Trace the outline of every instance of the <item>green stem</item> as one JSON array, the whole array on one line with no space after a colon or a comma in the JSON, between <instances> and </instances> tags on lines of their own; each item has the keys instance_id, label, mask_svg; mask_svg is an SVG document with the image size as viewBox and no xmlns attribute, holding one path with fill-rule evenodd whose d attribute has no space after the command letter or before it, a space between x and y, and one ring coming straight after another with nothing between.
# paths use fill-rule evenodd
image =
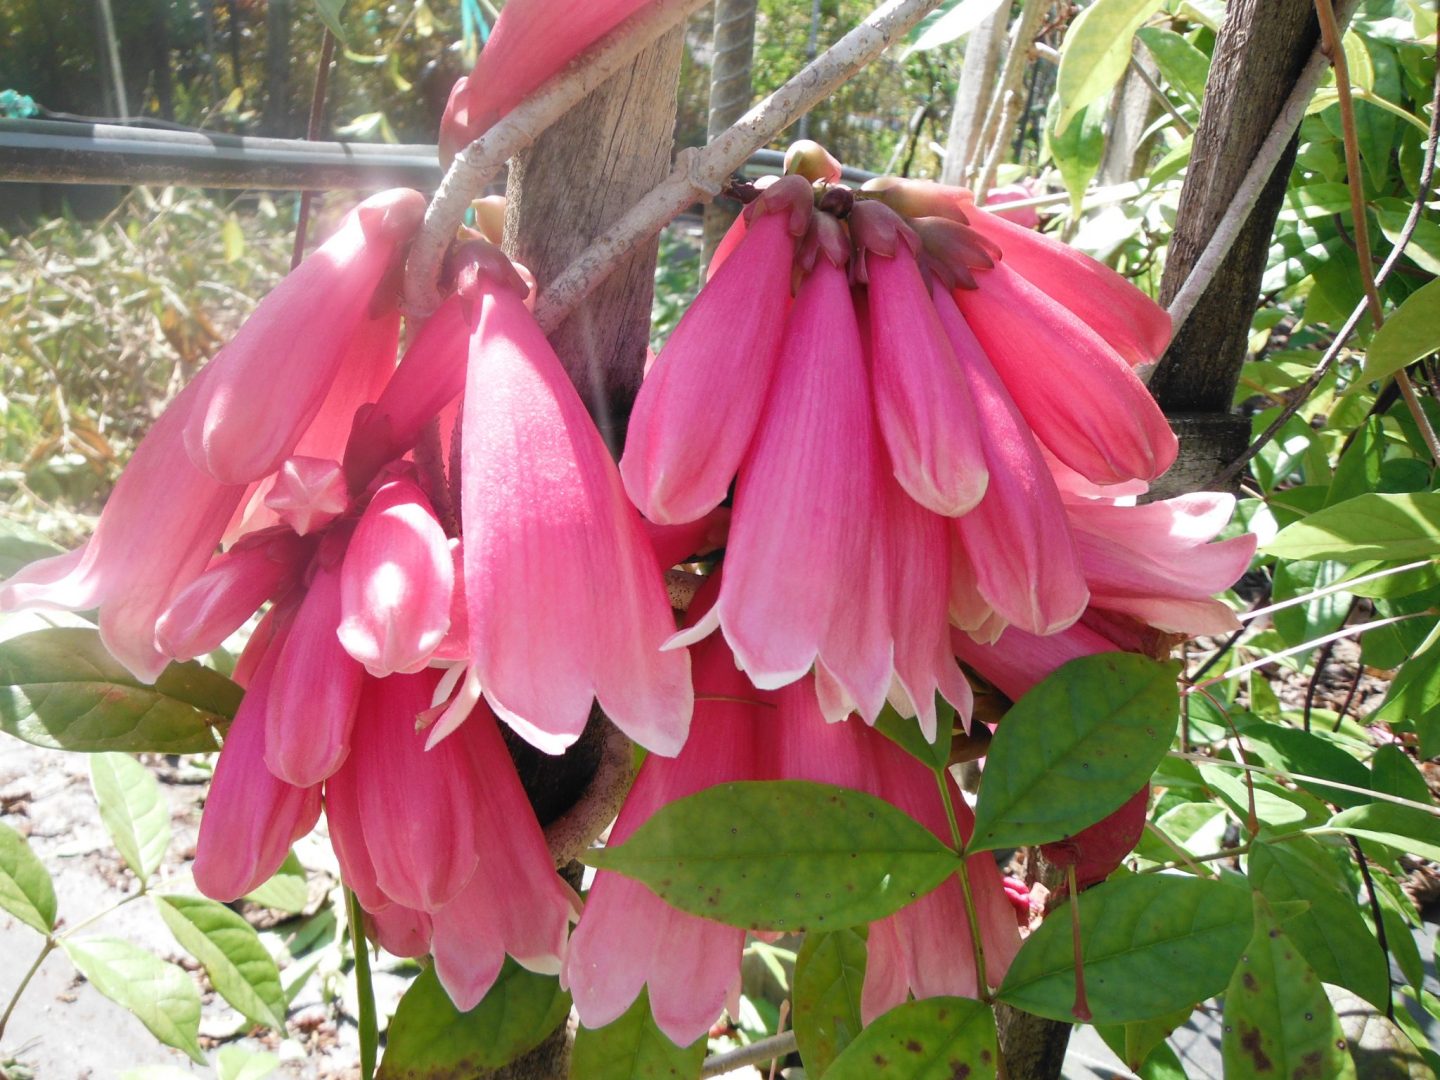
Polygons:
<instances>
[{"instance_id":1,"label":"green stem","mask_svg":"<svg viewBox=\"0 0 1440 1080\"><path fill-rule=\"evenodd\" d=\"M364 932L364 913L354 892L347 888L345 892L351 942L355 960L355 974L358 1005L358 1024L360 1040L360 1080L371 1080L375 1072L378 1047L378 1026L369 959L368 944Z\"/></svg>"},{"instance_id":2,"label":"green stem","mask_svg":"<svg viewBox=\"0 0 1440 1080\"><path fill-rule=\"evenodd\" d=\"M1268 837L1204 855L1190 856L1186 862L1198 864L1236 857L1249 853L1257 843L1276 844L1307 835L1312 836L1324 830L1300 830ZM1151 874L1179 868L1184 864L1178 861L1159 864L1136 871L1137 874Z\"/></svg>"},{"instance_id":3,"label":"green stem","mask_svg":"<svg viewBox=\"0 0 1440 1080\"><path fill-rule=\"evenodd\" d=\"M964 842L958 823L946 778L946 769L936 769L935 775L956 850L960 857L958 874L963 896L976 968L977 992L979 999L989 1004L992 1000L987 974L983 942L964 851Z\"/></svg>"},{"instance_id":4,"label":"green stem","mask_svg":"<svg viewBox=\"0 0 1440 1080\"><path fill-rule=\"evenodd\" d=\"M1147 821L1144 829L1156 837L1178 857L1179 862L1198 876L1211 876L1211 872L1200 865L1200 861L1196 859L1165 831L1152 822Z\"/></svg>"},{"instance_id":5,"label":"green stem","mask_svg":"<svg viewBox=\"0 0 1440 1080\"><path fill-rule=\"evenodd\" d=\"M21 997L34 976L50 953L56 948L56 940L48 935L40 953L22 978L11 998L4 1012L0 1017L0 1039L2 1039L9 1021Z\"/></svg>"},{"instance_id":6,"label":"green stem","mask_svg":"<svg viewBox=\"0 0 1440 1080\"><path fill-rule=\"evenodd\" d=\"M148 895L148 891L143 887L138 892L128 895L110 907L95 913L78 923L66 929L60 938L69 938L81 930L106 917L125 906Z\"/></svg>"}]
</instances>

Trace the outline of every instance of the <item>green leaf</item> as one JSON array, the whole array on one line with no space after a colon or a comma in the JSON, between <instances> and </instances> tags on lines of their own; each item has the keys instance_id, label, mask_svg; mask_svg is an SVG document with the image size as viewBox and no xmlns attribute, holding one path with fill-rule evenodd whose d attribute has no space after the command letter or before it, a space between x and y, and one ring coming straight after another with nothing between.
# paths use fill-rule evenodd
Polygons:
<instances>
[{"instance_id":1,"label":"green leaf","mask_svg":"<svg viewBox=\"0 0 1440 1080\"><path fill-rule=\"evenodd\" d=\"M1256 816L1260 823L1278 829L1316 825L1328 820L1329 810L1325 805L1305 792L1288 789L1256 774L1251 774L1250 784L1238 773L1219 766L1202 765L1199 770L1207 785L1228 805L1242 823L1248 819L1252 785Z\"/></svg>"},{"instance_id":2,"label":"green leaf","mask_svg":"<svg viewBox=\"0 0 1440 1080\"><path fill-rule=\"evenodd\" d=\"M1377 802L1370 805L1353 808L1337 814L1329 823L1329 827L1359 837L1374 840L1389 847L1435 861L1440 861L1440 815L1415 807L1404 806L1387 802Z\"/></svg>"},{"instance_id":3,"label":"green leaf","mask_svg":"<svg viewBox=\"0 0 1440 1080\"><path fill-rule=\"evenodd\" d=\"M215 1066L218 1080L264 1080L278 1068L279 1060L276 1055L266 1052L253 1052L237 1046L228 1046L220 1049L216 1055Z\"/></svg>"},{"instance_id":4,"label":"green leaf","mask_svg":"<svg viewBox=\"0 0 1440 1080\"><path fill-rule=\"evenodd\" d=\"M1225 984L1251 932L1252 919L1248 894L1231 884L1182 876L1153 874L1114 878L1080 894L1081 935L1088 1001L1096 1024L1122 1024L1156 1019L1193 1005L1218 992ZM1069 909L1053 912L1026 940L1008 971L998 998L1019 1008L1057 1020L1074 1021L1074 960Z\"/></svg>"},{"instance_id":5,"label":"green leaf","mask_svg":"<svg viewBox=\"0 0 1440 1080\"><path fill-rule=\"evenodd\" d=\"M1161 7L1162 0L1096 0L1073 20L1062 44L1056 91L1062 109L1055 129L1063 134L1071 121L1084 108L1099 99L1119 81L1129 62L1134 35L1147 18Z\"/></svg>"},{"instance_id":6,"label":"green leaf","mask_svg":"<svg viewBox=\"0 0 1440 1080\"><path fill-rule=\"evenodd\" d=\"M46 936L54 929L57 909L57 903L50 874L20 833L0 821L0 908Z\"/></svg>"},{"instance_id":7,"label":"green leaf","mask_svg":"<svg viewBox=\"0 0 1440 1080\"><path fill-rule=\"evenodd\" d=\"M863 928L807 934L796 959L793 999L793 1024L800 1054L809 1075L818 1078L862 1030L861 997L867 959L866 940Z\"/></svg>"},{"instance_id":8,"label":"green leaf","mask_svg":"<svg viewBox=\"0 0 1440 1080\"><path fill-rule=\"evenodd\" d=\"M1370 343L1363 370L1356 384L1383 379L1440 348L1440 279L1428 283L1409 296L1374 335Z\"/></svg>"},{"instance_id":9,"label":"green leaf","mask_svg":"<svg viewBox=\"0 0 1440 1080\"><path fill-rule=\"evenodd\" d=\"M308 899L308 888L305 870L292 850L275 874L259 887L244 897L251 902L291 914L301 913L305 909Z\"/></svg>"},{"instance_id":10,"label":"green leaf","mask_svg":"<svg viewBox=\"0 0 1440 1080\"><path fill-rule=\"evenodd\" d=\"M1000 7L1004 0L953 0L922 21L916 28L914 41L910 48L910 52L920 52L959 41L982 23Z\"/></svg>"},{"instance_id":11,"label":"green leaf","mask_svg":"<svg viewBox=\"0 0 1440 1080\"><path fill-rule=\"evenodd\" d=\"M1171 745L1177 719L1176 665L1125 653L1106 653L1072 660L1031 690L1006 715L991 744L980 789L969 852L1055 841L1074 835L1124 804L1147 782Z\"/></svg>"},{"instance_id":12,"label":"green leaf","mask_svg":"<svg viewBox=\"0 0 1440 1080\"><path fill-rule=\"evenodd\" d=\"M1371 772L1370 785L1374 790L1423 803L1432 799L1428 785L1423 775L1407 754L1397 746L1388 744L1379 748L1371 759Z\"/></svg>"},{"instance_id":13,"label":"green leaf","mask_svg":"<svg viewBox=\"0 0 1440 1080\"><path fill-rule=\"evenodd\" d=\"M575 1039L569 1075L575 1080L694 1080L699 1074L705 1055L706 1041L703 1037L686 1047L678 1047L657 1027L651 1015L648 993L645 989L621 1017L599 1029L579 1027Z\"/></svg>"},{"instance_id":14,"label":"green leaf","mask_svg":"<svg viewBox=\"0 0 1440 1080\"><path fill-rule=\"evenodd\" d=\"M91 781L102 821L125 862L144 885L161 863L171 838L169 807L154 776L139 762L125 753L93 754L90 759Z\"/></svg>"},{"instance_id":15,"label":"green leaf","mask_svg":"<svg viewBox=\"0 0 1440 1080\"><path fill-rule=\"evenodd\" d=\"M403 996L388 1029L388 1044L378 1072L378 1080L426 1080L445 1075L467 1075L479 1070L498 1068L540 1044L564 1019L571 1005L570 995L560 989L557 978L525 971L508 957L495 983L474 1010L462 1013L454 1007L431 966L423 970Z\"/></svg>"},{"instance_id":16,"label":"green leaf","mask_svg":"<svg viewBox=\"0 0 1440 1080\"><path fill-rule=\"evenodd\" d=\"M223 249L223 258L226 263L236 263L244 256L246 246L244 234L236 214L230 213L226 217L221 230L221 237Z\"/></svg>"},{"instance_id":17,"label":"green leaf","mask_svg":"<svg viewBox=\"0 0 1440 1080\"><path fill-rule=\"evenodd\" d=\"M1153 56L1163 77L1192 104L1198 107L1202 101L1210 65L1210 58L1181 35L1160 27L1143 26L1137 32L1137 36Z\"/></svg>"},{"instance_id":18,"label":"green leaf","mask_svg":"<svg viewBox=\"0 0 1440 1080\"><path fill-rule=\"evenodd\" d=\"M1098 171L1103 157L1105 137L1103 123L1107 110L1104 101L1094 103L1080 112L1077 122L1072 123L1060 134L1054 126L1047 127L1046 135L1050 151L1069 195L1072 216L1079 217L1086 190Z\"/></svg>"},{"instance_id":19,"label":"green leaf","mask_svg":"<svg viewBox=\"0 0 1440 1080\"><path fill-rule=\"evenodd\" d=\"M343 47L347 42L346 32L339 18L347 0L314 0L316 10L323 23Z\"/></svg>"},{"instance_id":20,"label":"green leaf","mask_svg":"<svg viewBox=\"0 0 1440 1080\"><path fill-rule=\"evenodd\" d=\"M1287 921L1286 932L1323 981L1345 986L1382 1009L1389 1000L1389 978L1383 954L1361 915L1347 883L1320 843L1303 835L1281 844L1258 843L1249 856L1248 873L1251 884L1273 903L1291 900L1308 900L1310 908Z\"/></svg>"},{"instance_id":21,"label":"green leaf","mask_svg":"<svg viewBox=\"0 0 1440 1080\"><path fill-rule=\"evenodd\" d=\"M918 822L888 802L859 791L807 781L749 781L718 785L664 806L619 847L587 851L584 862L640 880L663 899L680 909L728 924L766 930L838 929L881 919L935 888L958 868L958 857Z\"/></svg>"},{"instance_id":22,"label":"green leaf","mask_svg":"<svg viewBox=\"0 0 1440 1080\"><path fill-rule=\"evenodd\" d=\"M167 895L155 897L157 910L179 943L203 965L216 991L251 1022L272 1027L283 1033L285 1029L286 1004L277 967L253 928L240 916L223 905L200 897Z\"/></svg>"},{"instance_id":23,"label":"green leaf","mask_svg":"<svg viewBox=\"0 0 1440 1080\"><path fill-rule=\"evenodd\" d=\"M874 727L932 770L947 768L954 734L955 709L937 694L936 699L937 728L935 742L926 742L915 717L903 717L889 704L883 708Z\"/></svg>"},{"instance_id":24,"label":"green leaf","mask_svg":"<svg viewBox=\"0 0 1440 1080\"><path fill-rule=\"evenodd\" d=\"M1355 1080L1355 1070L1341 1028L1318 975L1307 965L1282 929L1262 894L1254 894L1254 933L1239 962L1225 995L1222 1055L1226 1076L1322 1077L1326 1080Z\"/></svg>"},{"instance_id":25,"label":"green leaf","mask_svg":"<svg viewBox=\"0 0 1440 1080\"><path fill-rule=\"evenodd\" d=\"M1257 751L1267 765L1289 772L1329 779L1363 789L1369 786L1369 774L1361 763L1333 742L1318 734L1273 723L1261 723L1243 727L1240 732L1249 746ZM1300 787L1317 797L1344 807L1364 804L1370 801L1367 795L1308 781L1297 781Z\"/></svg>"},{"instance_id":26,"label":"green leaf","mask_svg":"<svg viewBox=\"0 0 1440 1080\"><path fill-rule=\"evenodd\" d=\"M82 939L62 938L61 944L70 960L100 993L129 1010L163 1043L183 1051L199 1064L207 1064L197 1040L201 1008L199 992L190 976L178 966L166 962L125 940L103 937Z\"/></svg>"},{"instance_id":27,"label":"green leaf","mask_svg":"<svg viewBox=\"0 0 1440 1080\"><path fill-rule=\"evenodd\" d=\"M933 997L906 1003L889 1010L866 1027L824 1074L828 1080L952 1080L958 1076L973 1080L992 1080L997 1074L998 1048L994 1017L989 1007L979 1001L955 997Z\"/></svg>"},{"instance_id":28,"label":"green leaf","mask_svg":"<svg viewBox=\"0 0 1440 1080\"><path fill-rule=\"evenodd\" d=\"M1359 1080L1436 1080L1436 1075L1415 1044L1401 1028L1362 1000L1339 988L1326 987L1327 995L1338 1017Z\"/></svg>"},{"instance_id":29,"label":"green leaf","mask_svg":"<svg viewBox=\"0 0 1440 1080\"><path fill-rule=\"evenodd\" d=\"M202 753L219 749L213 728L222 727L233 717L244 692L234 682L196 663L171 664L152 687L139 681L105 651L96 631L84 628L50 628L0 641L0 729L41 747L88 752L113 751L173 753Z\"/></svg>"},{"instance_id":30,"label":"green leaf","mask_svg":"<svg viewBox=\"0 0 1440 1080\"><path fill-rule=\"evenodd\" d=\"M1368 493L1322 509L1280 531L1264 548L1264 553L1288 559L1331 559L1348 564L1371 559L1408 561L1440 554L1440 492L1391 493Z\"/></svg>"},{"instance_id":31,"label":"green leaf","mask_svg":"<svg viewBox=\"0 0 1440 1080\"><path fill-rule=\"evenodd\" d=\"M1152 1020L1121 1025L1104 1025L1095 1029L1101 1038L1132 1072L1143 1075L1144 1065L1176 1028L1185 1023L1193 1013L1193 1009L1185 1007L1167 1016Z\"/></svg>"}]
</instances>

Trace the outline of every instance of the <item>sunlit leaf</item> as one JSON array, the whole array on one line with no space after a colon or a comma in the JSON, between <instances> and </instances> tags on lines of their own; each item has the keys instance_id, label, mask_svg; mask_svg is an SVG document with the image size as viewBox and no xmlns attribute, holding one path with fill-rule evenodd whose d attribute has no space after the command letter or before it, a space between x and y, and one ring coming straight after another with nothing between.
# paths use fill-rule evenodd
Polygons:
<instances>
[{"instance_id":1,"label":"sunlit leaf","mask_svg":"<svg viewBox=\"0 0 1440 1080\"><path fill-rule=\"evenodd\" d=\"M619 1018L604 1027L593 1029L580 1026L576 1034L569 1075L575 1080L693 1080L698 1075L705 1055L706 1041L703 1037L686 1047L677 1046L658 1028L653 1020L647 991L642 990L638 998Z\"/></svg>"},{"instance_id":2,"label":"sunlit leaf","mask_svg":"<svg viewBox=\"0 0 1440 1080\"><path fill-rule=\"evenodd\" d=\"M865 935L862 928L808 933L796 959L793 996L793 1024L802 1060L810 1074L818 1077L856 1037L863 1026L861 1018L861 998L867 960Z\"/></svg>"},{"instance_id":3,"label":"sunlit leaf","mask_svg":"<svg viewBox=\"0 0 1440 1080\"><path fill-rule=\"evenodd\" d=\"M91 781L102 821L125 862L144 884L163 861L171 836L169 807L153 774L137 760L127 754L106 753L92 755L90 759Z\"/></svg>"},{"instance_id":4,"label":"sunlit leaf","mask_svg":"<svg viewBox=\"0 0 1440 1080\"><path fill-rule=\"evenodd\" d=\"M157 910L179 943L203 965L216 991L250 1021L284 1031L286 1007L277 966L248 922L223 905L200 897L169 895L155 897Z\"/></svg>"},{"instance_id":5,"label":"sunlit leaf","mask_svg":"<svg viewBox=\"0 0 1440 1080\"><path fill-rule=\"evenodd\" d=\"M54 929L57 906L52 880L46 868L30 848L25 838L9 826L0 821L0 908L43 934L48 934Z\"/></svg>"},{"instance_id":6,"label":"sunlit leaf","mask_svg":"<svg viewBox=\"0 0 1440 1080\"><path fill-rule=\"evenodd\" d=\"M1099 99L1119 81L1129 63L1134 36L1139 27L1161 7L1162 0L1097 0L1081 11L1071 24L1061 45L1061 57L1057 78L1057 93L1061 109L1055 129L1062 134L1082 109Z\"/></svg>"},{"instance_id":7,"label":"sunlit leaf","mask_svg":"<svg viewBox=\"0 0 1440 1080\"><path fill-rule=\"evenodd\" d=\"M163 1043L183 1051L199 1064L207 1064L197 1040L201 1006L199 992L190 976L183 970L122 939L103 938L61 938L61 944L70 960L100 993L128 1009Z\"/></svg>"},{"instance_id":8,"label":"sunlit leaf","mask_svg":"<svg viewBox=\"0 0 1440 1080\"><path fill-rule=\"evenodd\" d=\"M957 1076L972 1080L992 1080L997 1074L998 1049L994 1015L988 1006L976 1000L954 997L932 997L903 1004L878 1017L844 1050L823 1075L830 1080L951 1080Z\"/></svg>"}]
</instances>

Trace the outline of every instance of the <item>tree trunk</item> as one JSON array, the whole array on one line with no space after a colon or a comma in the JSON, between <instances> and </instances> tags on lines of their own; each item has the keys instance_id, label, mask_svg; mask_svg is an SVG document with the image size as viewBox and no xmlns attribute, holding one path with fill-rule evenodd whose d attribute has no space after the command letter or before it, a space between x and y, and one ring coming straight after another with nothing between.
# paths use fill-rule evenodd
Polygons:
<instances>
[{"instance_id":1,"label":"tree trunk","mask_svg":"<svg viewBox=\"0 0 1440 1080\"><path fill-rule=\"evenodd\" d=\"M757 0L715 0L713 40L714 56L710 86L707 138L712 140L733 124L748 109L752 95L752 68ZM702 266L707 265L718 243L738 213L739 205L728 199L716 199L705 205L704 214Z\"/></svg>"},{"instance_id":2,"label":"tree trunk","mask_svg":"<svg viewBox=\"0 0 1440 1080\"><path fill-rule=\"evenodd\" d=\"M1174 234L1161 287L1162 304L1174 298L1211 237L1319 37L1311 0L1231 0L1216 46L1191 161L1207 165L1189 169L1182 189ZM1176 485L1200 482L1211 463L1231 461L1244 449L1249 437L1249 421L1228 415L1247 350L1248 337L1271 237L1294 159L1296 142L1292 140L1225 261L1155 370L1149 386L1165 412L1177 421L1181 442L1180 460L1155 494L1179 493Z\"/></svg>"},{"instance_id":3,"label":"tree trunk","mask_svg":"<svg viewBox=\"0 0 1440 1080\"><path fill-rule=\"evenodd\" d=\"M557 275L593 239L669 172L683 28L678 28L641 54L632 70L616 76L549 129L531 150L512 162L508 180L505 249L510 256L530 268L542 284ZM612 452L619 455L633 399L641 380L648 340L658 238L642 245L549 338Z\"/></svg>"},{"instance_id":4,"label":"tree trunk","mask_svg":"<svg viewBox=\"0 0 1440 1080\"><path fill-rule=\"evenodd\" d=\"M950 185L963 185L971 173L974 161L979 156L978 141L987 105L993 92L1006 33L1009 8L1008 3L972 31L967 42L948 135L946 153L940 181Z\"/></svg>"}]
</instances>

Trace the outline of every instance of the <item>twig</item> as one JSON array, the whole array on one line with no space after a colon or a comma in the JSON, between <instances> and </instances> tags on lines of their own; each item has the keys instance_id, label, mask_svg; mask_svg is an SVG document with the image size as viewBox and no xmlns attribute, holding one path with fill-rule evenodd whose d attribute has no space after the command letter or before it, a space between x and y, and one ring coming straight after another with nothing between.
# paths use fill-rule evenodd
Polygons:
<instances>
[{"instance_id":1,"label":"twig","mask_svg":"<svg viewBox=\"0 0 1440 1080\"><path fill-rule=\"evenodd\" d=\"M1291 400L1260 436L1256 438L1242 455L1230 464L1208 483L1207 489L1223 490L1274 437L1299 410L1328 372L1368 308L1368 297L1356 305L1312 374L1300 388L1293 392ZM1375 277L1377 285L1384 283L1403 255L1415 232L1428 199L1430 186L1434 178L1437 144L1440 140L1440 72L1437 73L1432 93L1431 121L1421 170L1416 187L1416 195L1409 214L1395 244Z\"/></svg>"},{"instance_id":2,"label":"twig","mask_svg":"<svg viewBox=\"0 0 1440 1080\"><path fill-rule=\"evenodd\" d=\"M1168 308L1176 335L1181 329L1211 282L1239 235L1263 189L1283 156L1328 65L1322 42L1308 60L1211 238ZM1349 0L1345 5L1345 22L1358 4L1357 0Z\"/></svg>"},{"instance_id":3,"label":"twig","mask_svg":"<svg viewBox=\"0 0 1440 1080\"><path fill-rule=\"evenodd\" d=\"M4 1012L0 1017L0 1038L3 1038L4 1033L10 1019L28 985L45 960L56 947L56 940L52 937L47 937L40 952L17 986Z\"/></svg>"},{"instance_id":4,"label":"twig","mask_svg":"<svg viewBox=\"0 0 1440 1080\"><path fill-rule=\"evenodd\" d=\"M1347 835L1347 839L1356 859L1367 894L1373 920L1375 924L1377 940L1385 960L1385 971L1389 972L1391 960L1391 954L1384 925L1382 912L1368 862L1358 839L1352 835ZM1395 1018L1393 993L1387 980L1386 1016L1393 1022Z\"/></svg>"},{"instance_id":5,"label":"twig","mask_svg":"<svg viewBox=\"0 0 1440 1080\"><path fill-rule=\"evenodd\" d=\"M1425 611L1384 618L1341 629L1331 634L1299 644L1244 664L1201 682L1192 684L1185 689L1187 693L1239 675L1286 657L1342 638L1359 635L1370 630L1415 618L1430 616L1433 612Z\"/></svg>"},{"instance_id":6,"label":"twig","mask_svg":"<svg viewBox=\"0 0 1440 1080\"><path fill-rule=\"evenodd\" d=\"M323 33L322 48L313 88L311 106L307 127L306 141L313 142L319 138L327 92L329 70L334 56L335 38L327 28ZM291 263L292 272L300 264L304 255L313 190L307 189L301 192Z\"/></svg>"},{"instance_id":7,"label":"twig","mask_svg":"<svg viewBox=\"0 0 1440 1080\"><path fill-rule=\"evenodd\" d=\"M1260 608L1241 613L1237 616L1243 623L1293 606L1309 602L1337 592L1350 591L1356 586L1375 580L1431 565L1434 559L1421 559L1413 562L1363 575L1328 586L1310 591L1301 595Z\"/></svg>"},{"instance_id":8,"label":"twig","mask_svg":"<svg viewBox=\"0 0 1440 1080\"><path fill-rule=\"evenodd\" d=\"M1334 68L1354 232L1354 240L1363 288L1369 307L1374 329L1378 330L1384 322L1383 307L1373 272L1355 118L1347 61L1341 41L1331 0L1314 0L1321 31L1322 43ZM1402 369L1395 373L1396 382L1430 452L1433 463L1440 463L1440 442L1425 413L1407 373Z\"/></svg>"},{"instance_id":9,"label":"twig","mask_svg":"<svg viewBox=\"0 0 1440 1080\"><path fill-rule=\"evenodd\" d=\"M1162 88L1132 53L1129 64L1130 70L1134 71L1144 83L1156 101L1174 122L1182 137L1188 137L1193 134L1194 128L1179 111Z\"/></svg>"},{"instance_id":10,"label":"twig","mask_svg":"<svg viewBox=\"0 0 1440 1080\"><path fill-rule=\"evenodd\" d=\"M1369 788L1272 767L1263 766L1196 753L1173 751L1166 752L1168 757L1221 767L1266 775L1299 783L1305 783L1365 796L1370 799L1383 801L1421 811L1431 816L1440 818L1440 811L1431 805ZM1331 830L1338 834L1342 830Z\"/></svg>"},{"instance_id":11,"label":"twig","mask_svg":"<svg viewBox=\"0 0 1440 1080\"><path fill-rule=\"evenodd\" d=\"M617 815L630 787L633 765L631 742L613 724L606 720L607 731L601 745L601 758L595 773L578 801L560 817L545 827L546 840L557 867L563 867L589 847Z\"/></svg>"},{"instance_id":12,"label":"twig","mask_svg":"<svg viewBox=\"0 0 1440 1080\"><path fill-rule=\"evenodd\" d=\"M1003 120L1022 78L1026 58L1044 17L1051 5L1049 0L1025 0L1009 41L1007 50L973 151L975 155L990 155L990 151L1003 127ZM977 204L983 204L986 188L981 171L981 181L974 184ZM990 167L983 156L978 162L983 170Z\"/></svg>"},{"instance_id":13,"label":"twig","mask_svg":"<svg viewBox=\"0 0 1440 1080\"><path fill-rule=\"evenodd\" d=\"M791 79L748 111L736 124L704 147L681 150L672 173L601 235L543 290L535 305L535 319L547 333L560 324L627 255L693 202L713 198L754 149L768 143L802 114L833 92L939 4L940 0L889 0Z\"/></svg>"},{"instance_id":14,"label":"twig","mask_svg":"<svg viewBox=\"0 0 1440 1080\"><path fill-rule=\"evenodd\" d=\"M708 1057L702 1066L701 1077L714 1077L750 1065L756 1065L786 1056L796 1051L798 1045L794 1031L790 1030L754 1042L736 1049Z\"/></svg>"},{"instance_id":15,"label":"twig","mask_svg":"<svg viewBox=\"0 0 1440 1080\"><path fill-rule=\"evenodd\" d=\"M532 145L544 130L620 70L666 32L704 4L705 0L655 0L649 5L620 24L457 155L431 201L407 261L404 300L406 312L416 316L428 315L440 304L437 279L443 257L473 198L489 183L507 160Z\"/></svg>"}]
</instances>

